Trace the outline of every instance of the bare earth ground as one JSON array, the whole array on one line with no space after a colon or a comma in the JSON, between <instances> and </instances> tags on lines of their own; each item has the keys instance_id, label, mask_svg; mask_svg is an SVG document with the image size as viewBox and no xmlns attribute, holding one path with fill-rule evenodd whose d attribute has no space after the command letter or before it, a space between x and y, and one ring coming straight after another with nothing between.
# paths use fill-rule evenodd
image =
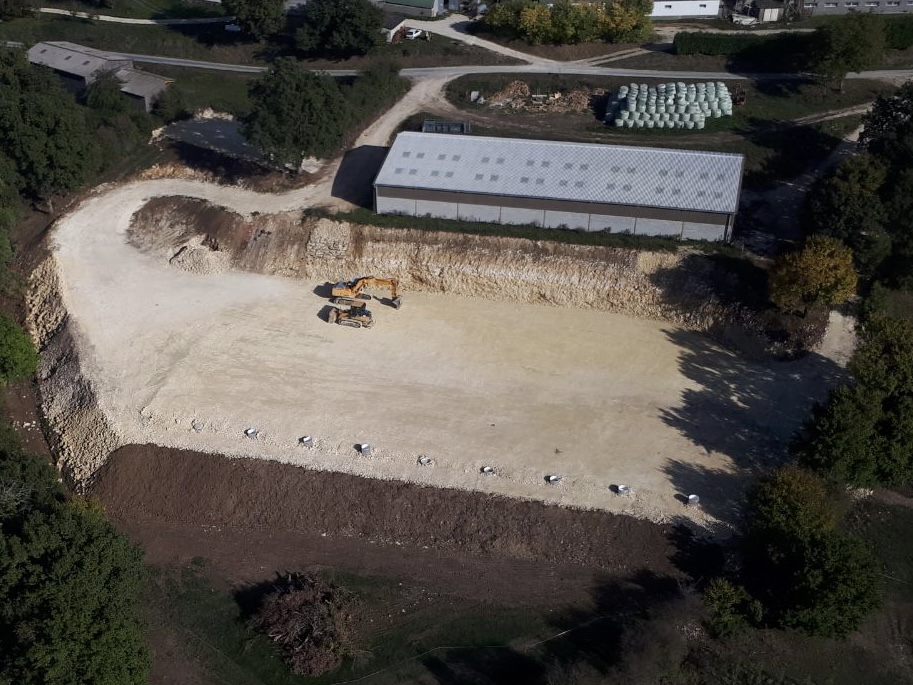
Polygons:
<instances>
[{"instance_id":1,"label":"bare earth ground","mask_svg":"<svg viewBox=\"0 0 913 685\"><path fill-rule=\"evenodd\" d=\"M377 327L369 331L327 325L318 315L327 302L313 293L314 284L235 272L204 275L180 271L129 246L124 238L131 216L151 195L195 195L243 211L278 209L308 197L307 189L284 196L267 196L181 180L130 184L90 199L58 224L54 249L63 300L75 332L83 369L120 444L148 443L225 455L267 458L316 469L501 494L587 508L607 509L661 521L681 516L710 525L735 517L746 469L753 468L791 434L835 367L817 354L799 362L764 365L746 363L700 336L662 323L582 310L516 304L410 292L400 312L375 304ZM680 500L692 491L702 496L702 509L686 508ZM379 448L373 459L361 456L353 446L366 441ZM609 486L621 483L634 487L634 496L614 496ZM309 450L296 444L304 434L316 436L317 446ZM564 476L559 486L544 482L549 473ZM432 457L434 466L418 466L419 455ZM494 466L497 475L480 475L483 465ZM256 439L243 436L247 427L260 431Z\"/></svg>"}]
</instances>

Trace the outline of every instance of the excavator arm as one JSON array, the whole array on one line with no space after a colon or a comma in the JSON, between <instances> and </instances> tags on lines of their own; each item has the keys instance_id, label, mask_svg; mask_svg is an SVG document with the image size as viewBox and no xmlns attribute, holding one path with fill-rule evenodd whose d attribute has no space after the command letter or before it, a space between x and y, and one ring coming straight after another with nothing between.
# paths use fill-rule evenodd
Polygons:
<instances>
[{"instance_id":1,"label":"excavator arm","mask_svg":"<svg viewBox=\"0 0 913 685\"><path fill-rule=\"evenodd\" d=\"M363 289L369 287L382 287L389 288L391 292L391 303L393 307L398 309L401 305L401 300L398 296L398 283L397 279L379 278L371 276L355 279L351 283L341 282L334 286L331 293L335 303L353 305L371 298L360 294Z\"/></svg>"}]
</instances>

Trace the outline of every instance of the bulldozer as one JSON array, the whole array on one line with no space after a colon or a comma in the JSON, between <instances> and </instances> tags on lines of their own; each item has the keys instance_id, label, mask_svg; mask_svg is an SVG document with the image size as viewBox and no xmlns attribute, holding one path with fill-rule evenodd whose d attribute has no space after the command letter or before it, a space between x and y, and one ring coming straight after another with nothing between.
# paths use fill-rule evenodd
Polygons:
<instances>
[{"instance_id":1,"label":"bulldozer","mask_svg":"<svg viewBox=\"0 0 913 685\"><path fill-rule=\"evenodd\" d=\"M350 282L338 282L332 287L331 296L331 304L338 305L359 307L371 299L371 295L363 294L362 290L369 287L385 287L390 289L391 293L390 305L398 310L403 302L397 293L398 281L394 279L380 278L371 276L358 278Z\"/></svg>"},{"instance_id":2,"label":"bulldozer","mask_svg":"<svg viewBox=\"0 0 913 685\"><path fill-rule=\"evenodd\" d=\"M329 323L334 323L348 327L359 328L371 328L374 324L374 320L371 312L362 306L352 306L347 310L334 307L330 311L328 317Z\"/></svg>"}]
</instances>

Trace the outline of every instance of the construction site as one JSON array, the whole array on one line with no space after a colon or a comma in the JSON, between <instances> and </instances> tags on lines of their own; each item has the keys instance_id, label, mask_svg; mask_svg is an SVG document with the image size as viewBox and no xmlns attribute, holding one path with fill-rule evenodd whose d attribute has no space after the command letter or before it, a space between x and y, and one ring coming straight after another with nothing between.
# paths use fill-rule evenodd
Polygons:
<instances>
[{"instance_id":1,"label":"construction site","mask_svg":"<svg viewBox=\"0 0 913 685\"><path fill-rule=\"evenodd\" d=\"M148 444L238 458L265 459L310 469L495 494L580 508L621 512L656 522L687 520L709 533L724 534L737 516L746 478L772 446L784 444L808 408L839 373L839 365L816 353L796 362L750 361L722 348L701 334L732 315L682 252L649 252L359 226L288 211L303 195L265 195L190 181L150 180L99 191L58 223L53 252L33 276L32 327L43 349L42 382L46 417L57 439L63 475L83 490L93 483L109 455L122 446Z\"/></svg>"}]
</instances>

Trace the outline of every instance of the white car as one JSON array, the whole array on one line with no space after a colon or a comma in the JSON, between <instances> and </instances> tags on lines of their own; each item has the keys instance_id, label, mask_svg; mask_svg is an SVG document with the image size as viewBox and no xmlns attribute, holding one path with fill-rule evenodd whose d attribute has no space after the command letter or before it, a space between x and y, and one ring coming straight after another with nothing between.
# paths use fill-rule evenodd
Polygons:
<instances>
[{"instance_id":1,"label":"white car","mask_svg":"<svg viewBox=\"0 0 913 685\"><path fill-rule=\"evenodd\" d=\"M423 31L419 29L413 29L407 29L404 37L408 40L413 40L419 38L423 35Z\"/></svg>"}]
</instances>

